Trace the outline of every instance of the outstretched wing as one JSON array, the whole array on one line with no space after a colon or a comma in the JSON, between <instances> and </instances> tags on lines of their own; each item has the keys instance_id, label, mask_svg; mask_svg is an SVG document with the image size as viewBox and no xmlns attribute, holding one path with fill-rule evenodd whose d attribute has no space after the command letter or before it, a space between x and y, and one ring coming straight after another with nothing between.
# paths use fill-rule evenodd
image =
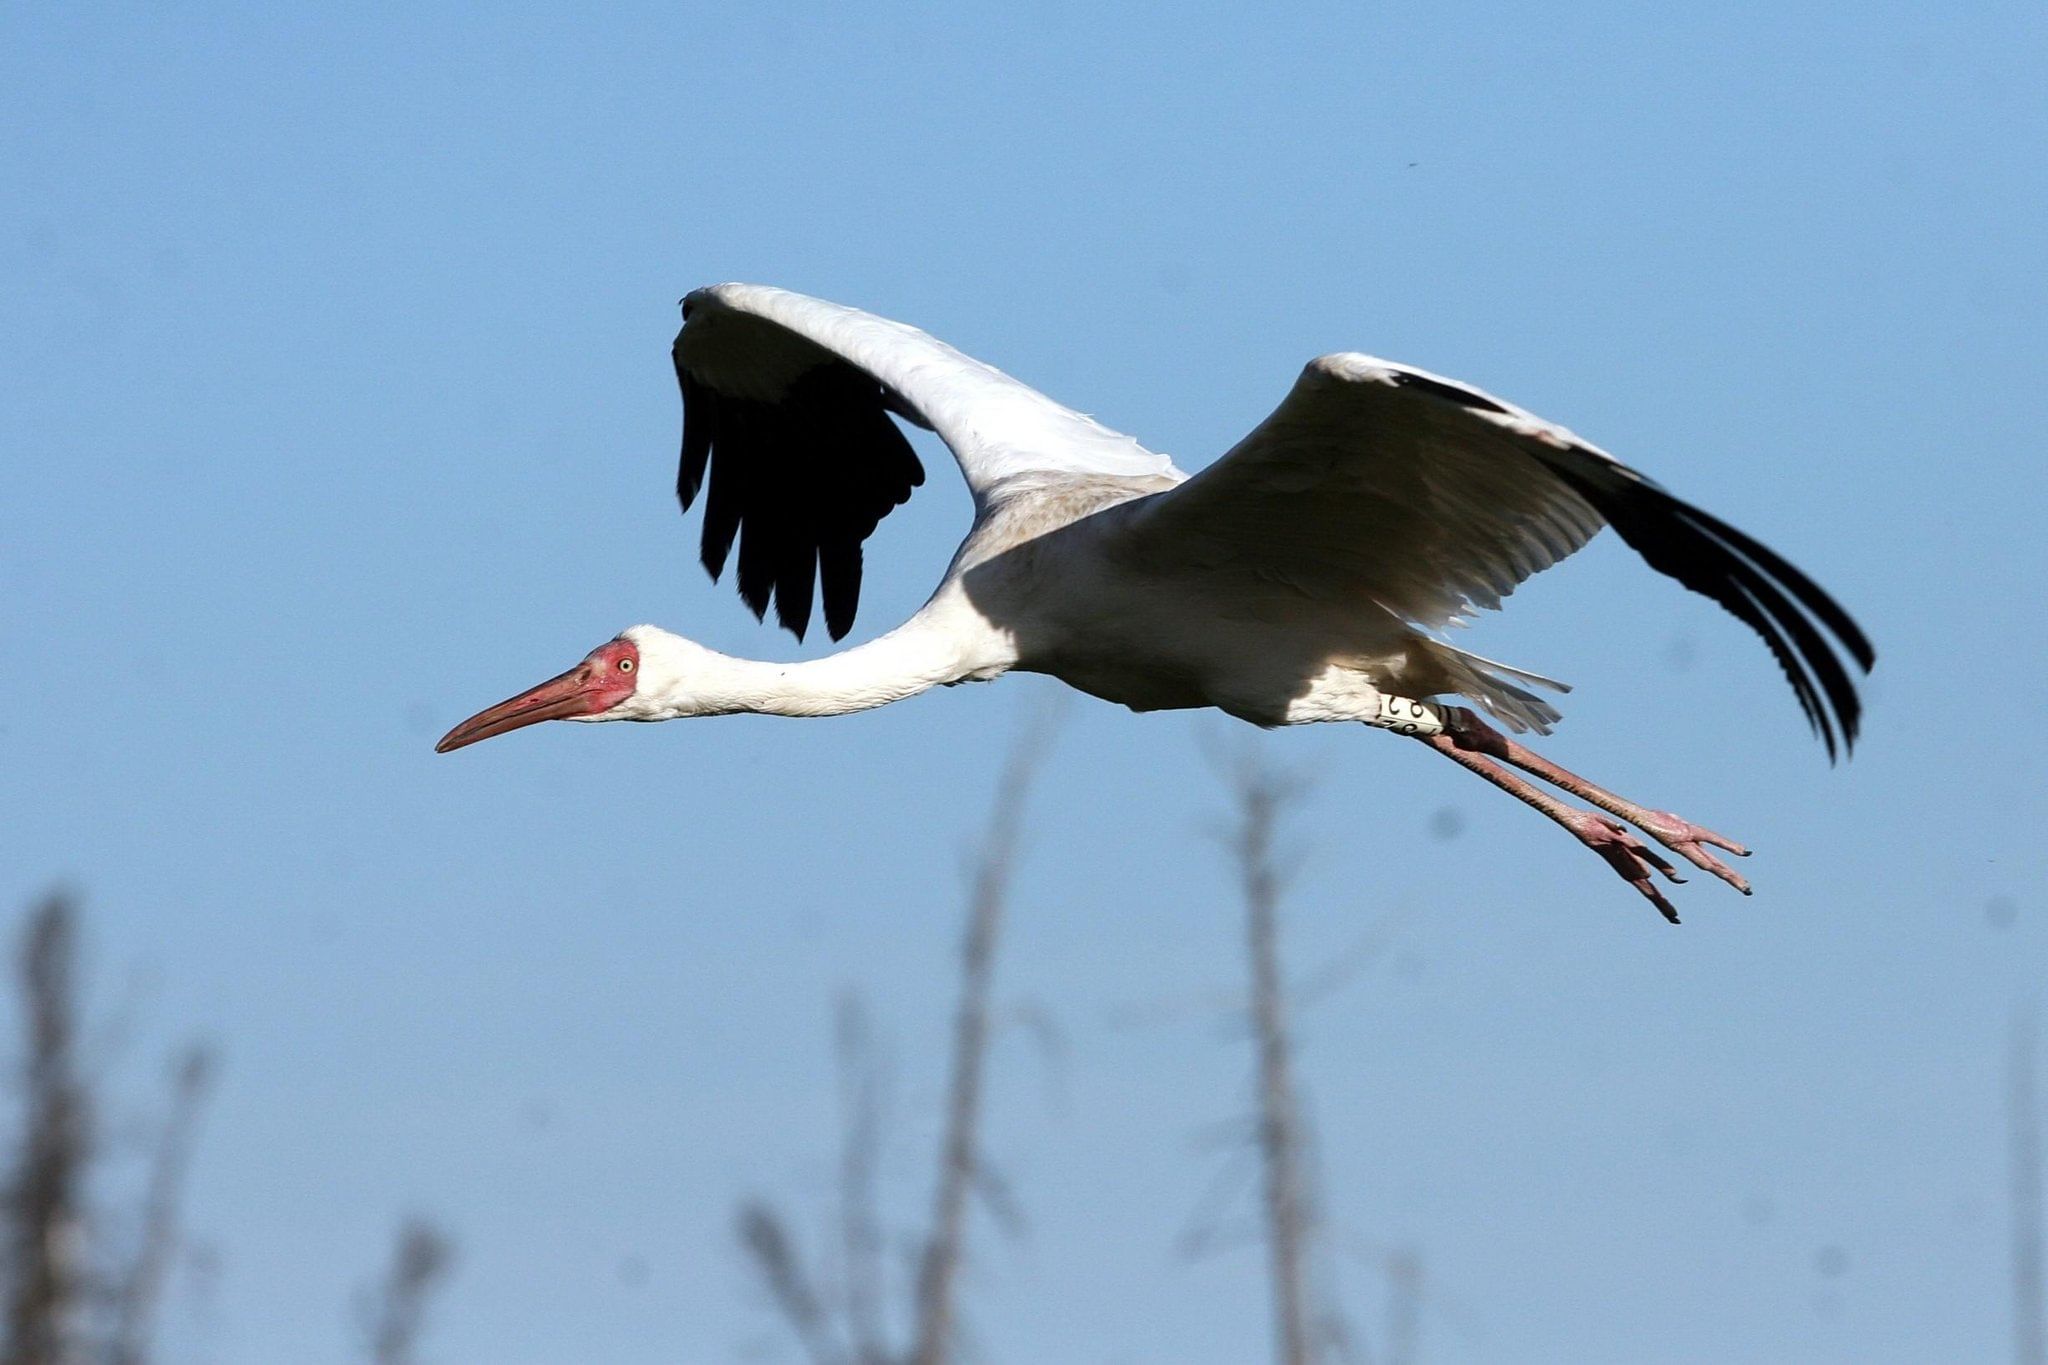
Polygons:
<instances>
[{"instance_id":1,"label":"outstretched wing","mask_svg":"<svg viewBox=\"0 0 2048 1365\"><path fill-rule=\"evenodd\" d=\"M1572 553L1607 523L1654 568L1718 602L1763 637L1832 757L1858 735L1861 702L1840 651L1867 673L1876 657L1863 633L1834 600L1776 553L1569 433L1499 399L1425 372L1353 352L1312 361L1281 406L1228 454L1180 486L1149 500L1133 525L1134 548L1217 572L1283 582L1314 596L1369 600L1420 626L1441 626L1475 607L1494 608L1521 581Z\"/></svg>"},{"instance_id":2,"label":"outstretched wing","mask_svg":"<svg viewBox=\"0 0 2048 1365\"><path fill-rule=\"evenodd\" d=\"M709 481L701 548L704 566L718 579L738 540L738 589L758 618L774 600L778 621L801 639L811 616L814 584L821 585L826 626L836 641L854 622L861 580L863 543L881 520L924 481L922 465L890 414L934 431L953 452L980 509L1019 481L1074 475L1144 477L1170 470L1170 461L912 327L765 285L724 284L692 292L683 302L684 324L672 349L685 415L676 493L686 512Z\"/></svg>"}]
</instances>

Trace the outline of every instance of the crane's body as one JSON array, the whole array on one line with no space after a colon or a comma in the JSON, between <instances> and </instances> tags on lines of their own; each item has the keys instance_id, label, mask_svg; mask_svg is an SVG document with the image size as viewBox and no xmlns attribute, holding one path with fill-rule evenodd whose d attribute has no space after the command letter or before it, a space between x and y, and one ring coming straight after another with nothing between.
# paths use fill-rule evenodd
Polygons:
<instances>
[{"instance_id":1,"label":"crane's body","mask_svg":"<svg viewBox=\"0 0 2048 1365\"><path fill-rule=\"evenodd\" d=\"M852 627L866 538L924 477L897 420L936 431L957 458L975 500L975 521L931 598L904 624L864 644L811 662L775 663L730 658L654 626L631 627L567 673L458 725L438 746L446 751L543 719L650 721L741 712L817 717L873 708L939 686L1035 671L1136 711L1210 707L1262 726L1351 721L1416 737L1562 824L1675 921L1649 873L1676 871L1620 825L1626 819L1690 862L1747 892L1747 884L1706 849L1742 848L1678 817L1634 805L1550 763L1442 696L1463 696L1512 732L1549 732L1563 684L1459 650L1439 635L1611 525L1654 566L1719 602L1763 636L1831 755L1855 741L1861 708L1840 652L1867 671L1875 654L1843 609L1782 558L1569 433L1501 400L1432 374L1349 352L1313 361L1277 411L1222 458L1196 474L905 325L763 286L723 285L689 295L674 353L686 414L677 490L686 510L705 493L704 563L716 578L736 549L741 597L802 638L819 594L835 640ZM1606 812L1573 809L1508 770L1527 770Z\"/></svg>"},{"instance_id":2,"label":"crane's body","mask_svg":"<svg viewBox=\"0 0 2048 1365\"><path fill-rule=\"evenodd\" d=\"M1224 588L1181 566L1149 564L1131 548L1134 524L1151 500L1167 490L1102 489L1079 517L1066 491L1024 493L966 541L959 564L926 610L936 630L976 642L965 664L977 678L997 669L1047 674L1091 695L1140 712L1211 707L1266 727L1335 718L1379 723L1382 695L1422 697L1453 689L1429 664L1441 646L1374 605L1317 603L1274 584ZM1330 710L1343 696L1355 701L1352 715Z\"/></svg>"}]
</instances>

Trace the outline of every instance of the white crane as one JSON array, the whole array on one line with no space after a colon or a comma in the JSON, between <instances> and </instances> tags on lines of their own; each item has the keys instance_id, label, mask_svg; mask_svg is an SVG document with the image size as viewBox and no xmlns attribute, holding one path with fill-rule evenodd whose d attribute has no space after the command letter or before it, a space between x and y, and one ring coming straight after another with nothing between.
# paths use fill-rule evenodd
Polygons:
<instances>
[{"instance_id":1,"label":"white crane","mask_svg":"<svg viewBox=\"0 0 2048 1365\"><path fill-rule=\"evenodd\" d=\"M1197 476L915 328L772 287L724 283L688 295L673 352L685 413L677 493L685 511L705 492L702 561L716 580L737 546L738 591L758 619L769 609L801 640L812 614L815 584L834 641L854 623L866 538L925 478L897 419L934 431L955 456L974 498L975 521L930 600L904 624L868 643L812 662L777 663L731 658L650 625L627 629L566 673L461 723L436 745L443 752L546 719L650 721L745 712L814 717L864 710L945 685L1034 671L1137 711L1211 706L1263 727L1348 720L1410 736L1535 807L1595 851L1674 923L1677 916L1651 875L1682 881L1672 863L1628 831L1623 822L1747 894L1748 884L1709 849L1747 855L1739 844L1669 813L1641 807L1554 765L1442 695L1465 697L1513 733L1547 732L1560 713L1532 689L1565 685L1464 651L1430 633L1500 599L1610 526L1653 567L1714 600L1763 636L1831 757L1855 742L1861 707L1846 659L1867 673L1875 653L1844 609L1778 555L1559 427L1456 381L1352 352L1312 360L1277 411ZM1597 808L1580 810L1514 772L1523 770Z\"/></svg>"}]
</instances>

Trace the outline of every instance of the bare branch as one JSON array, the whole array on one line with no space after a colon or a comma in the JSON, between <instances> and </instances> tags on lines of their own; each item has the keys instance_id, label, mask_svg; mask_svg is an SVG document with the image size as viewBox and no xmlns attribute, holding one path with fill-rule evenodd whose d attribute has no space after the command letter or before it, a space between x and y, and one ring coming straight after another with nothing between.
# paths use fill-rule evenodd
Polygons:
<instances>
[{"instance_id":1,"label":"bare branch","mask_svg":"<svg viewBox=\"0 0 2048 1365\"><path fill-rule=\"evenodd\" d=\"M1257 1051L1258 1145L1264 1168L1264 1197L1278 1356L1284 1365L1308 1365L1319 1357L1328 1330L1318 1331L1310 1284L1309 1247L1316 1219L1306 1179L1304 1143L1292 1072L1285 983L1278 952L1278 904L1286 880L1275 855L1276 830L1284 809L1305 791L1301 780L1275 770L1249 745L1229 771L1238 817L1226 840L1236 859L1246 911L1247 946L1250 960L1252 1017Z\"/></svg>"},{"instance_id":2,"label":"bare branch","mask_svg":"<svg viewBox=\"0 0 2048 1365\"><path fill-rule=\"evenodd\" d=\"M972 870L968 925L962 956L963 987L956 1015L947 1118L942 1138L932 1229L925 1246L917 1281L917 1333L913 1359L920 1365L942 1365L955 1358L956 1317L955 1290L963 1254L968 1200L982 1168L976 1136L990 1023L990 997L996 951L1014 867L1029 785L1049 746L1056 717L1049 710L1038 713L1014 747L1000 776L991 822Z\"/></svg>"},{"instance_id":3,"label":"bare branch","mask_svg":"<svg viewBox=\"0 0 2048 1365\"><path fill-rule=\"evenodd\" d=\"M171 1073L171 1104L157 1146L144 1197L142 1231L133 1263L114 1293L112 1332L106 1356L111 1365L142 1365L147 1358L154 1313L179 1246L177 1219L180 1193L196 1139L199 1116L216 1064L211 1048L194 1044L180 1056Z\"/></svg>"},{"instance_id":4,"label":"bare branch","mask_svg":"<svg viewBox=\"0 0 2048 1365\"><path fill-rule=\"evenodd\" d=\"M738 1213L738 1234L772 1299L816 1365L837 1365L846 1358L833 1339L824 1301L809 1279L794 1241L780 1215L764 1201L756 1199L743 1203Z\"/></svg>"},{"instance_id":5,"label":"bare branch","mask_svg":"<svg viewBox=\"0 0 2048 1365\"><path fill-rule=\"evenodd\" d=\"M1415 918L1415 908L1410 906L1383 916L1349 945L1297 980L1289 994L1298 1009L1311 1006L1346 986L1394 945L1400 931Z\"/></svg>"},{"instance_id":6,"label":"bare branch","mask_svg":"<svg viewBox=\"0 0 2048 1365\"><path fill-rule=\"evenodd\" d=\"M1004 1234L1013 1239L1022 1239L1028 1233L1028 1222L1005 1176L984 1157L977 1164L974 1174L974 1191L980 1198L982 1205Z\"/></svg>"},{"instance_id":7,"label":"bare branch","mask_svg":"<svg viewBox=\"0 0 2048 1365\"><path fill-rule=\"evenodd\" d=\"M999 1032L1013 1028L1020 1030L1031 1040L1039 1057L1048 1107L1058 1109L1065 1104L1069 1047L1066 1035L1049 1010L1033 1001L1018 1001L998 1014Z\"/></svg>"},{"instance_id":8,"label":"bare branch","mask_svg":"<svg viewBox=\"0 0 2048 1365\"><path fill-rule=\"evenodd\" d=\"M371 1357L376 1365L412 1365L424 1326L425 1313L432 1296L452 1268L454 1250L452 1242L436 1227L422 1219L410 1219L401 1226L385 1281L371 1298L368 1314Z\"/></svg>"},{"instance_id":9,"label":"bare branch","mask_svg":"<svg viewBox=\"0 0 2048 1365\"><path fill-rule=\"evenodd\" d=\"M882 1310L885 1299L883 1241L877 1209L876 1176L881 1140L886 1077L859 995L848 990L839 999L835 1022L842 1109L842 1146L840 1168L840 1205L847 1324L855 1360L862 1365L883 1365L891 1358Z\"/></svg>"},{"instance_id":10,"label":"bare branch","mask_svg":"<svg viewBox=\"0 0 2048 1365\"><path fill-rule=\"evenodd\" d=\"M8 1277L4 1350L0 1353L7 1365L63 1365L77 1359L84 1280L83 1178L91 1147L91 1101L77 1068L76 912L69 897L54 892L31 914L21 941L18 961L27 1045L24 1120L18 1163L7 1188L5 1240Z\"/></svg>"},{"instance_id":11,"label":"bare branch","mask_svg":"<svg viewBox=\"0 0 2048 1365\"><path fill-rule=\"evenodd\" d=\"M1176 1239L1176 1252L1188 1260L1197 1260L1247 1240L1244 1226L1226 1221L1232 1207L1251 1184L1257 1169L1253 1147L1240 1144L1218 1168Z\"/></svg>"}]
</instances>

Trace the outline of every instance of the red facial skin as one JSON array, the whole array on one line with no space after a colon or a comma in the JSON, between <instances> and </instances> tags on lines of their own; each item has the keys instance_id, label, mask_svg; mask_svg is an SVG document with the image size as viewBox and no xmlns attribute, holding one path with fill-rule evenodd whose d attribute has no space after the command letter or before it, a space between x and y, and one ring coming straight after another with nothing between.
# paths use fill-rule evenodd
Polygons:
<instances>
[{"instance_id":1,"label":"red facial skin","mask_svg":"<svg viewBox=\"0 0 2048 1365\"><path fill-rule=\"evenodd\" d=\"M484 711L459 724L437 743L436 752L446 752L545 720L595 715L610 709L634 694L639 666L638 647L629 640L615 639L593 651L573 669Z\"/></svg>"}]
</instances>

